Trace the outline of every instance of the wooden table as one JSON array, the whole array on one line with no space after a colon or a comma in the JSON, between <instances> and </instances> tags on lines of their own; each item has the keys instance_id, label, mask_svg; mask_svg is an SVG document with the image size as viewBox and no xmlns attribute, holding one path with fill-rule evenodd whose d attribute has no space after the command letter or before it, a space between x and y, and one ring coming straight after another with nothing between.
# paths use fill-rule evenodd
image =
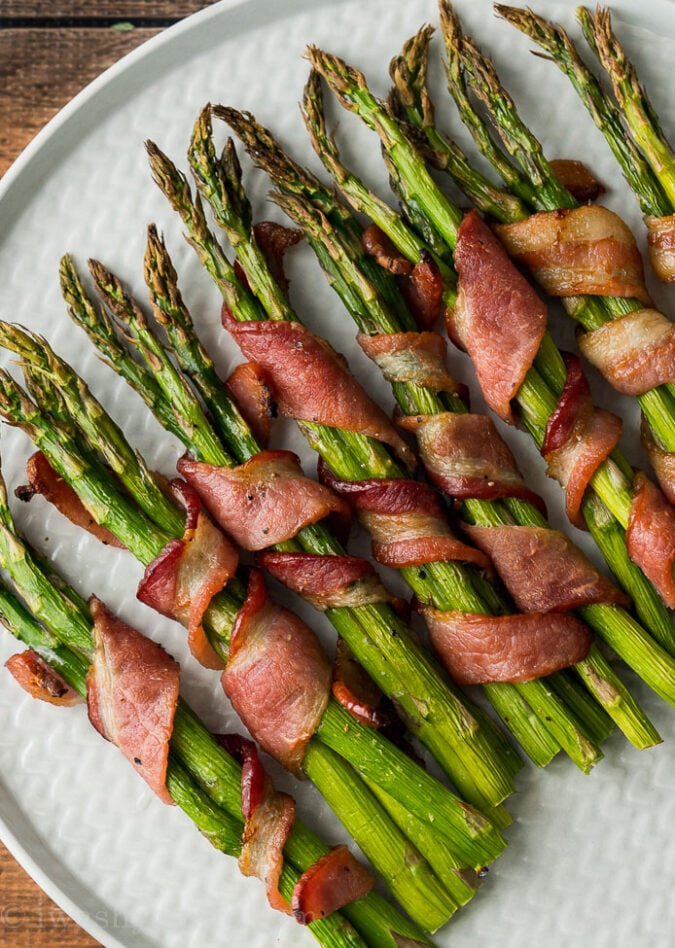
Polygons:
<instances>
[{"instance_id":1,"label":"wooden table","mask_svg":"<svg viewBox=\"0 0 675 948\"><path fill-rule=\"evenodd\" d=\"M105 69L131 50L176 21L212 4L212 0L45 0L0 0L0 176L4 172L44 124L81 89ZM98 944L78 928L33 882L0 843L0 948L33 948L47 945L52 948L90 948Z\"/></svg>"}]
</instances>

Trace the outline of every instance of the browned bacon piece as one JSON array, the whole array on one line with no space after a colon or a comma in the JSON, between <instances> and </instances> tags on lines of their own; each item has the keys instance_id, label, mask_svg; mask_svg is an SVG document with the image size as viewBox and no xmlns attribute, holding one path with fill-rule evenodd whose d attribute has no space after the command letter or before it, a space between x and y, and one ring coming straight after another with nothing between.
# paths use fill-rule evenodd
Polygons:
<instances>
[{"instance_id":1,"label":"browned bacon piece","mask_svg":"<svg viewBox=\"0 0 675 948\"><path fill-rule=\"evenodd\" d=\"M98 598L92 597L89 603L94 622L93 631L95 650L87 678L87 701L90 720L95 728L107 739L116 744L141 776L165 803L174 803L166 788L166 773L170 740L179 693L179 666L164 649L112 615Z\"/></svg>"},{"instance_id":2,"label":"browned bacon piece","mask_svg":"<svg viewBox=\"0 0 675 948\"><path fill-rule=\"evenodd\" d=\"M673 567L675 563L675 508L669 504L662 492L643 474L639 473L635 478L634 493L626 536L627 547L630 558L642 569L660 594L667 606L675 609L675 581L673 577Z\"/></svg>"},{"instance_id":3,"label":"browned bacon piece","mask_svg":"<svg viewBox=\"0 0 675 948\"><path fill-rule=\"evenodd\" d=\"M622 426L620 419L611 413L594 407L588 383L583 373L580 360L576 356L566 355L567 378L556 408L549 418L541 451L548 465L548 474L558 480L565 489L566 512L571 522L581 529L585 529L581 508L585 491L597 468L613 451L620 437Z\"/></svg>"},{"instance_id":4,"label":"browned bacon piece","mask_svg":"<svg viewBox=\"0 0 675 948\"><path fill-rule=\"evenodd\" d=\"M550 295L563 297L587 294L637 298L648 304L650 300L645 287L642 260L632 232L616 214L605 207L595 205L538 212L525 219L514 223L495 225L495 230L511 257L529 268L540 286Z\"/></svg>"},{"instance_id":5,"label":"browned bacon piece","mask_svg":"<svg viewBox=\"0 0 675 948\"><path fill-rule=\"evenodd\" d=\"M301 552L290 553L268 551L258 554L257 561L278 580L321 611L331 608L354 607L380 602L388 602L392 599L380 581L372 565L363 558L345 555L324 555Z\"/></svg>"},{"instance_id":6,"label":"browned bacon piece","mask_svg":"<svg viewBox=\"0 0 675 948\"><path fill-rule=\"evenodd\" d=\"M657 441L648 422L643 418L641 426L641 439L646 449L655 474L663 492L671 504L675 505L675 453L666 451Z\"/></svg>"},{"instance_id":7,"label":"browned bacon piece","mask_svg":"<svg viewBox=\"0 0 675 948\"><path fill-rule=\"evenodd\" d=\"M333 672L332 693L334 698L364 725L376 728L381 728L390 723L390 716L380 707L384 696L378 687L355 660L344 640L338 638Z\"/></svg>"},{"instance_id":8,"label":"browned bacon piece","mask_svg":"<svg viewBox=\"0 0 675 948\"><path fill-rule=\"evenodd\" d=\"M513 496L528 501L545 514L543 500L526 485L517 467L512 453L490 417L470 413L458 414L448 412L434 415L412 415L400 419L400 425L415 434L424 465L431 481L451 497L491 500Z\"/></svg>"},{"instance_id":9,"label":"browned bacon piece","mask_svg":"<svg viewBox=\"0 0 675 948\"><path fill-rule=\"evenodd\" d=\"M308 924L319 919L364 896L374 887L376 879L356 859L344 844L334 848L310 867L300 878L294 889L292 903L293 912L297 921L301 924Z\"/></svg>"},{"instance_id":10,"label":"browned bacon piece","mask_svg":"<svg viewBox=\"0 0 675 948\"><path fill-rule=\"evenodd\" d=\"M424 606L421 610L428 624L431 642L450 673L459 684L483 684L493 682L526 682L542 677L582 661L588 653L591 643L591 633L582 622L568 615L532 613L528 614L497 616L469 614L455 611L444 612Z\"/></svg>"},{"instance_id":11,"label":"browned bacon piece","mask_svg":"<svg viewBox=\"0 0 675 948\"><path fill-rule=\"evenodd\" d=\"M378 264L395 275L407 275L411 273L413 267L409 260L398 251L394 244L379 226L372 223L362 232L361 243L366 253L374 257Z\"/></svg>"},{"instance_id":12,"label":"browned bacon piece","mask_svg":"<svg viewBox=\"0 0 675 948\"><path fill-rule=\"evenodd\" d=\"M474 364L479 383L487 404L505 421L514 423L510 402L516 395L536 355L546 330L547 315L545 305L524 277L518 272L501 244L476 211L472 210L463 219L459 229L454 258L459 277L457 302L454 310L446 314L448 332L455 343L469 353Z\"/></svg>"},{"instance_id":13,"label":"browned bacon piece","mask_svg":"<svg viewBox=\"0 0 675 948\"><path fill-rule=\"evenodd\" d=\"M198 493L203 503L217 522L246 550L259 550L291 539L303 528L322 519L330 514L337 514L343 521L349 517L348 506L324 486L305 476L296 455L286 450L266 450L255 455L243 464L232 468L227 468L198 461L185 454L178 462L178 471Z\"/></svg>"},{"instance_id":14,"label":"browned bacon piece","mask_svg":"<svg viewBox=\"0 0 675 948\"><path fill-rule=\"evenodd\" d=\"M347 498L355 510L360 521L371 534L373 555L377 562L397 569L432 562L456 560L473 563L484 569L490 564L482 552L467 545L455 537L448 525L447 520L435 491L428 485L408 479L372 479L356 482L342 481L334 477L324 464L320 464L321 477L338 494Z\"/></svg>"},{"instance_id":15,"label":"browned bacon piece","mask_svg":"<svg viewBox=\"0 0 675 948\"><path fill-rule=\"evenodd\" d=\"M260 445L265 446L268 442L271 431L271 421L274 416L275 410L271 393L262 369L254 363L244 362L237 366L227 379L226 385L234 397L242 414Z\"/></svg>"},{"instance_id":16,"label":"browned bacon piece","mask_svg":"<svg viewBox=\"0 0 675 948\"><path fill-rule=\"evenodd\" d=\"M675 214L662 217L647 215L644 219L647 230L647 243L649 257L653 268L658 277L664 282L669 283L675 281Z\"/></svg>"},{"instance_id":17,"label":"browned bacon piece","mask_svg":"<svg viewBox=\"0 0 675 948\"><path fill-rule=\"evenodd\" d=\"M386 443L407 463L411 463L410 451L382 410L378 408L352 377L343 358L334 351L330 345L299 324L282 321L261 321L237 322L223 306L222 315L223 325L231 334L247 358L259 364L264 370L279 413L297 420L355 431Z\"/></svg>"},{"instance_id":18,"label":"browned bacon piece","mask_svg":"<svg viewBox=\"0 0 675 948\"><path fill-rule=\"evenodd\" d=\"M269 903L276 910L292 915L291 907L279 892L279 881L283 867L283 849L292 829L295 817L295 803L289 795L275 790L261 763L254 743L238 735L221 735L217 738L230 754L239 759L242 765L242 812L245 821L239 865L242 874L259 878L265 885Z\"/></svg>"},{"instance_id":19,"label":"browned bacon piece","mask_svg":"<svg viewBox=\"0 0 675 948\"><path fill-rule=\"evenodd\" d=\"M490 557L496 569L520 610L530 613L564 612L595 603L610 603L630 606L630 601L614 584L595 568L579 548L560 532L549 528L518 526L484 527L465 525L464 529L472 540Z\"/></svg>"},{"instance_id":20,"label":"browned bacon piece","mask_svg":"<svg viewBox=\"0 0 675 948\"><path fill-rule=\"evenodd\" d=\"M283 259L287 250L301 241L304 235L301 230L287 227L281 224L271 221L260 221L253 226L255 237L267 261L273 276L278 285L287 293L289 286L289 282L284 269Z\"/></svg>"},{"instance_id":21,"label":"browned bacon piece","mask_svg":"<svg viewBox=\"0 0 675 948\"><path fill-rule=\"evenodd\" d=\"M552 159L550 164L556 176L561 183L581 205L595 201L607 189L581 161L569 159Z\"/></svg>"},{"instance_id":22,"label":"browned bacon piece","mask_svg":"<svg viewBox=\"0 0 675 948\"><path fill-rule=\"evenodd\" d=\"M182 623L188 629L188 645L195 658L207 668L222 669L224 664L210 644L202 625L202 620L211 600L236 572L239 556L233 545L211 521L201 507L197 493L184 482L175 480L172 484L173 491L182 501L186 510L186 526L183 538L170 541L159 556L149 564L139 585L137 595L140 600L161 613Z\"/></svg>"},{"instance_id":23,"label":"browned bacon piece","mask_svg":"<svg viewBox=\"0 0 675 948\"><path fill-rule=\"evenodd\" d=\"M661 313L653 309L640 309L606 323L597 329L580 335L578 341L582 353L602 374L605 379L620 393L632 395L640 395L661 384L675 382L675 325Z\"/></svg>"},{"instance_id":24,"label":"browned bacon piece","mask_svg":"<svg viewBox=\"0 0 675 948\"><path fill-rule=\"evenodd\" d=\"M82 703L83 699L50 665L30 648L12 656L5 662L5 666L20 686L33 698L57 705L66 706Z\"/></svg>"},{"instance_id":25,"label":"browned bacon piece","mask_svg":"<svg viewBox=\"0 0 675 948\"><path fill-rule=\"evenodd\" d=\"M357 334L357 340L366 355L376 363L387 380L391 382L409 382L432 389L466 396L466 387L457 383L448 372L445 364L446 354L446 345L444 340L437 332L405 332L375 335Z\"/></svg>"},{"instance_id":26,"label":"browned bacon piece","mask_svg":"<svg viewBox=\"0 0 675 948\"><path fill-rule=\"evenodd\" d=\"M263 577L259 570L252 570L246 600L235 621L231 638L229 660L221 678L223 687L239 716L261 746L286 768L300 776L306 746L316 729L328 702L331 682L330 663L317 638L299 617L269 600Z\"/></svg>"},{"instance_id":27,"label":"browned bacon piece","mask_svg":"<svg viewBox=\"0 0 675 948\"><path fill-rule=\"evenodd\" d=\"M98 524L87 510L75 491L51 466L42 452L38 451L29 458L26 468L28 484L17 488L15 492L19 499L27 502L36 494L40 494L75 525L86 530L103 543L120 548L124 545L109 531Z\"/></svg>"}]
</instances>

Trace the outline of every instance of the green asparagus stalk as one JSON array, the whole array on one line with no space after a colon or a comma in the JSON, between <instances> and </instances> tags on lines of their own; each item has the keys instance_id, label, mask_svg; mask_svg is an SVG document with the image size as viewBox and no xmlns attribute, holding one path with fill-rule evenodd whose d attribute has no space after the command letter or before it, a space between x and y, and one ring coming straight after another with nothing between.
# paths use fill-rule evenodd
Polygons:
<instances>
[{"instance_id":1,"label":"green asparagus stalk","mask_svg":"<svg viewBox=\"0 0 675 948\"><path fill-rule=\"evenodd\" d=\"M432 181L421 157L406 138L389 139L388 128L396 120L368 90L363 75L334 56L312 49L309 53L313 63L346 108L357 111L364 121L380 133L382 143L393 167L395 162L401 179L410 167L414 168L414 179L406 181L407 192L413 193L418 210L423 207L430 227L436 227L440 236L452 229L454 246L456 231L453 224L456 215L446 212L447 205L451 203L434 183L434 197L422 204ZM630 504L630 494L633 472L620 451L616 450L598 469L592 481L582 511L595 541L599 546L613 571L633 600L641 620L659 642L670 648L673 640L673 626L668 612L656 592L641 571L631 563L625 550L603 545L603 536L594 530L593 518L585 516L589 497L595 492L625 531ZM566 373L561 355L547 332L535 361L514 400L522 422L541 448L547 421L554 408L565 381ZM398 159L406 141L409 156L405 164ZM424 183L423 188L417 186L418 172ZM382 114L388 122L379 121Z\"/></svg>"},{"instance_id":2,"label":"green asparagus stalk","mask_svg":"<svg viewBox=\"0 0 675 948\"><path fill-rule=\"evenodd\" d=\"M23 601L12 594L4 583L0 585L0 618L13 635L39 654L82 696L86 696L86 674L93 645L91 620L85 602L59 577L56 587L40 566L41 558L17 532L8 504L4 482L0 475L0 520L3 542L0 551L0 562ZM240 804L241 790L241 768L212 737L183 699L179 699L171 745L166 784L173 798L215 848L235 857L239 856L243 827ZM415 944L429 944L418 928L399 915L393 907L376 894L372 894L310 927L318 942L327 946L395 945L397 933L412 939ZM298 820L287 844L281 891L289 900L300 873L329 849L308 831ZM63 622L63 612L78 617L79 625L89 627L88 648L84 649L79 635L71 635L69 625Z\"/></svg>"},{"instance_id":3,"label":"green asparagus stalk","mask_svg":"<svg viewBox=\"0 0 675 948\"><path fill-rule=\"evenodd\" d=\"M388 605L378 604L353 610L331 609L327 614L360 663L403 711L417 738L427 746L467 799L476 802L476 792L484 805L493 806L513 790L512 775L517 766L513 756L489 723L476 709L467 707L449 687L448 680ZM265 318L260 301L245 290L220 245L208 228L199 196L193 201L187 179L155 145L149 143L148 148L154 179L184 222L191 243L238 318ZM320 445L334 463L345 463L348 478L374 468L379 477L391 476L397 469L397 463L378 443L357 434L348 438L350 453L343 457L342 448L345 440L340 433L326 427L307 423L303 426L305 435L316 445ZM425 695L423 703L415 700L414 694ZM387 659L373 664L378 654ZM477 790L476 781L482 783L483 789ZM266 263L260 273L265 276Z\"/></svg>"},{"instance_id":4,"label":"green asparagus stalk","mask_svg":"<svg viewBox=\"0 0 675 948\"><path fill-rule=\"evenodd\" d=\"M503 841L484 817L461 803L377 733L342 715L340 706L330 701L316 739L311 744L305 759L306 772L316 768L322 783L318 787L377 867L391 883L395 895L422 924L437 928L462 904L474 894L476 888L466 885L461 875L453 873L441 884L422 857L412 858L413 850L405 836L390 819L380 812L382 808L368 789L354 790L360 778L355 773L343 780L344 768L352 763L372 781L382 783L396 798L411 806L421 820L433 821L436 833L454 850L461 865L481 864L492 859L503 847ZM333 762L337 756L328 747L333 746L344 759L331 781L324 776L330 767L323 758ZM359 814L351 801L357 797L367 809ZM390 827L384 837L377 835L377 828L383 825ZM86 401L78 408L77 421L88 408ZM31 355L26 336L22 343L24 355ZM387 874L398 859L398 870L390 878ZM414 872L401 871L401 866L413 866ZM383 838L387 839L387 847L380 845Z\"/></svg>"},{"instance_id":5,"label":"green asparagus stalk","mask_svg":"<svg viewBox=\"0 0 675 948\"><path fill-rule=\"evenodd\" d=\"M361 332L374 334L406 331L413 317L398 321L395 313L388 309L376 286L368 281L363 265L367 258L360 240L353 239L359 226L354 218L349 229L343 226L346 208L334 215L335 223L321 209L329 206L331 193L287 156L268 131L260 127L252 117L229 109L223 116L245 142L248 150L259 164L267 168L275 184L284 196L279 202L303 230L329 278ZM633 698L595 646L590 657L577 669L583 681L594 684L593 692L601 706L605 706L630 739L642 748L659 740L658 735ZM525 525L547 526L546 522L532 504L520 501L487 501L473 500L464 502L464 517L474 523L496 525L516 522ZM405 414L435 414L450 411L462 413L468 409L460 398L409 382L393 382L392 387L399 406ZM603 606L590 616L596 633L606 624L613 626L630 618L622 611L610 606ZM304 96L306 125L311 130L324 127L319 103L313 88ZM558 680L564 689L566 679L561 675L550 679L551 687ZM380 276L394 281L394 277L387 273ZM333 168L338 155L333 148ZM573 700L573 695L565 688L565 693ZM342 178L348 174L344 168Z\"/></svg>"}]
</instances>

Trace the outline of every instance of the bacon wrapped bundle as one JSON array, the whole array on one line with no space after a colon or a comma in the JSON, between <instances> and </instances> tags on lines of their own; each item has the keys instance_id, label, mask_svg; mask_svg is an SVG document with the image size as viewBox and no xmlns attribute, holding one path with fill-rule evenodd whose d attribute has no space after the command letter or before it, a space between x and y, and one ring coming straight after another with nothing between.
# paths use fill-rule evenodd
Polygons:
<instances>
[{"instance_id":1,"label":"bacon wrapped bundle","mask_svg":"<svg viewBox=\"0 0 675 948\"><path fill-rule=\"evenodd\" d=\"M5 662L5 666L18 684L33 698L52 704L62 706L71 706L83 702L79 694L46 662L34 650L28 649L12 656Z\"/></svg>"},{"instance_id":2,"label":"bacon wrapped bundle","mask_svg":"<svg viewBox=\"0 0 675 948\"><path fill-rule=\"evenodd\" d=\"M114 743L163 802L173 804L166 787L166 774L170 740L179 694L180 669L174 659L161 647L111 614L100 600L91 597L89 604L93 620L94 655L87 677L87 704L91 723L105 738Z\"/></svg>"},{"instance_id":3,"label":"bacon wrapped bundle","mask_svg":"<svg viewBox=\"0 0 675 948\"><path fill-rule=\"evenodd\" d=\"M261 746L285 767L299 776L306 746L317 728L329 699L331 680L330 663L315 634L294 614L270 601L262 574L254 569L250 576L247 598L235 621L231 637L229 659L221 679L223 688L241 719Z\"/></svg>"},{"instance_id":4,"label":"bacon wrapped bundle","mask_svg":"<svg viewBox=\"0 0 675 948\"><path fill-rule=\"evenodd\" d=\"M202 501L213 517L243 549L254 551L289 540L303 528L322 519L330 514L335 514L348 521L349 514L348 507L327 488L304 475L298 457L289 450L267 451L256 454L243 464L232 468L222 467L198 461L185 454L178 462L178 471L197 492Z\"/></svg>"},{"instance_id":5,"label":"bacon wrapped bundle","mask_svg":"<svg viewBox=\"0 0 675 948\"><path fill-rule=\"evenodd\" d=\"M222 669L224 664L210 644L202 625L202 620L213 596L222 589L237 570L239 555L233 545L211 521L203 510L196 491L183 481L174 481L172 485L175 495L182 500L186 511L185 533L182 539L171 540L161 553L147 567L137 590L138 599L164 615L177 620L187 628L189 648L197 660L207 668Z\"/></svg>"},{"instance_id":6,"label":"bacon wrapped bundle","mask_svg":"<svg viewBox=\"0 0 675 948\"><path fill-rule=\"evenodd\" d=\"M469 211L460 224L454 258L458 276L458 295L455 309L446 313L447 330L455 344L467 351L472 359L481 389L488 405L504 422L515 423L510 402L515 397L532 365L546 330L547 314L545 305L524 277L515 269L504 248L476 211Z\"/></svg>"},{"instance_id":7,"label":"bacon wrapped bundle","mask_svg":"<svg viewBox=\"0 0 675 948\"><path fill-rule=\"evenodd\" d=\"M660 280L667 283L675 281L675 214L660 217L645 215L644 220L647 230L647 243L649 258L653 268Z\"/></svg>"},{"instance_id":8,"label":"bacon wrapped bundle","mask_svg":"<svg viewBox=\"0 0 675 948\"><path fill-rule=\"evenodd\" d=\"M562 297L582 295L595 295L637 298L648 304L650 299L645 286L642 259L633 234L621 218L605 207L594 205L537 212L526 219L512 223L495 225L495 230L510 256L530 269L539 285L549 295Z\"/></svg>"},{"instance_id":9,"label":"bacon wrapped bundle","mask_svg":"<svg viewBox=\"0 0 675 948\"><path fill-rule=\"evenodd\" d=\"M441 611L424 606L421 611L426 619L432 644L453 677L460 684L483 684L493 682L526 682L548 675L565 667L576 664L585 658L591 645L591 633L583 623L569 615L535 613L503 616L480 615L451 611Z\"/></svg>"},{"instance_id":10,"label":"bacon wrapped bundle","mask_svg":"<svg viewBox=\"0 0 675 948\"><path fill-rule=\"evenodd\" d=\"M357 432L388 444L406 463L410 463L410 451L382 410L378 408L352 377L344 360L331 346L298 323L266 321L236 322L225 305L222 311L223 326L229 331L247 358L257 363L267 374L267 380L280 413L301 422L315 423Z\"/></svg>"},{"instance_id":11,"label":"bacon wrapped bundle","mask_svg":"<svg viewBox=\"0 0 675 948\"><path fill-rule=\"evenodd\" d=\"M565 359L567 370L567 377L556 408L549 418L541 452L548 464L547 473L559 481L565 490L566 513L571 522L582 530L586 526L581 513L583 496L593 475L601 463L606 460L617 445L622 429L621 419L611 413L594 407L589 386L582 369L580 360L575 356L567 355Z\"/></svg>"}]
</instances>

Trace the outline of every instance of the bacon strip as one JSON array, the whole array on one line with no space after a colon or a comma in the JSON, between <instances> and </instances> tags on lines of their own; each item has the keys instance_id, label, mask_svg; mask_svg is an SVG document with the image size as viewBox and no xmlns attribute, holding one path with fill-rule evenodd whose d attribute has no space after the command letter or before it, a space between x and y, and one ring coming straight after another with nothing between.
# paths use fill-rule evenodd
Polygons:
<instances>
[{"instance_id":1,"label":"bacon strip","mask_svg":"<svg viewBox=\"0 0 675 948\"><path fill-rule=\"evenodd\" d=\"M460 684L483 684L495 682L526 682L542 677L582 661L588 653L591 643L591 634L587 627L574 617L567 615L532 613L525 615L494 616L470 614L454 611L444 612L424 606L421 610L428 624L431 642L452 676Z\"/></svg>"},{"instance_id":2,"label":"bacon strip","mask_svg":"<svg viewBox=\"0 0 675 948\"><path fill-rule=\"evenodd\" d=\"M363 232L361 238L362 246L366 253L374 257L378 264L391 273L397 275L408 275L413 269L412 265L405 256L401 254L387 235L381 230L377 224L371 223Z\"/></svg>"},{"instance_id":3,"label":"bacon strip","mask_svg":"<svg viewBox=\"0 0 675 948\"><path fill-rule=\"evenodd\" d=\"M264 446L268 443L271 431L271 421L275 414L275 408L272 395L261 367L251 362L244 362L237 366L227 379L226 384L236 401L240 411L259 443Z\"/></svg>"},{"instance_id":4,"label":"bacon strip","mask_svg":"<svg viewBox=\"0 0 675 948\"><path fill-rule=\"evenodd\" d=\"M626 536L627 548L631 560L637 564L653 584L669 608L675 608L675 581L673 577L673 568L675 561L675 509L669 503L661 491L643 474L638 473L634 483L634 493Z\"/></svg>"},{"instance_id":5,"label":"bacon strip","mask_svg":"<svg viewBox=\"0 0 675 948\"><path fill-rule=\"evenodd\" d=\"M159 556L148 565L137 591L138 599L163 614L178 621L187 628L189 650L201 664L210 669L222 669L224 664L210 644L202 625L202 620L212 598L222 589L237 570L239 554L231 543L202 510L197 493L186 482L174 481L171 487L187 509L186 526L183 538L170 541Z\"/></svg>"},{"instance_id":6,"label":"bacon strip","mask_svg":"<svg viewBox=\"0 0 675 948\"><path fill-rule=\"evenodd\" d=\"M363 558L344 555L324 555L308 553L284 553L267 551L258 555L257 562L269 571L273 577L298 594L320 611L332 608L355 607L380 602L391 602L391 597L380 581L372 565Z\"/></svg>"},{"instance_id":7,"label":"bacon strip","mask_svg":"<svg viewBox=\"0 0 675 948\"><path fill-rule=\"evenodd\" d=\"M491 500L508 497L517 497L528 501L545 514L545 506L541 498L526 485L517 467L512 453L489 416L473 414L440 413L435 415L413 415L400 419L399 424L416 435L425 468L431 481L451 497Z\"/></svg>"},{"instance_id":8,"label":"bacon strip","mask_svg":"<svg viewBox=\"0 0 675 948\"><path fill-rule=\"evenodd\" d=\"M495 225L495 230L511 257L528 267L543 290L550 295L563 297L587 294L637 298L648 304L650 300L645 286L642 260L632 232L616 214L605 207L595 205L535 213L525 220L509 224Z\"/></svg>"},{"instance_id":9,"label":"bacon strip","mask_svg":"<svg viewBox=\"0 0 675 948\"><path fill-rule=\"evenodd\" d=\"M62 706L72 706L83 701L81 697L50 665L31 649L27 649L10 657L4 665L17 682L31 697L52 704Z\"/></svg>"},{"instance_id":10,"label":"bacon strip","mask_svg":"<svg viewBox=\"0 0 675 948\"><path fill-rule=\"evenodd\" d=\"M448 372L445 365L446 353L446 342L437 332L402 332L390 334L368 335L361 333L357 334L357 341L367 356L376 363L387 380L391 382L411 382L423 387L431 388L438 392L460 393L463 397L466 392L465 386L460 386Z\"/></svg>"},{"instance_id":11,"label":"bacon strip","mask_svg":"<svg viewBox=\"0 0 675 948\"><path fill-rule=\"evenodd\" d=\"M500 242L475 211L470 211L460 225L454 259L459 277L457 303L454 311L445 314L448 331L455 344L466 350L472 358L480 386L487 403L505 422L514 423L510 402L516 395L536 355L546 330L546 307L530 285L514 266Z\"/></svg>"},{"instance_id":12,"label":"bacon strip","mask_svg":"<svg viewBox=\"0 0 675 948\"><path fill-rule=\"evenodd\" d=\"M288 769L300 777L306 745L316 730L329 698L331 678L330 663L316 636L297 616L270 601L260 570L253 570L250 577L247 598L235 621L230 644L230 657L221 679L224 690L240 717L263 749Z\"/></svg>"},{"instance_id":13,"label":"bacon strip","mask_svg":"<svg viewBox=\"0 0 675 948\"><path fill-rule=\"evenodd\" d=\"M297 420L355 431L388 444L406 463L412 466L410 449L396 432L384 412L375 405L350 374L344 359L327 343L298 323L265 321L237 322L223 306L222 315L223 325L231 334L247 358L259 364L265 372L280 414Z\"/></svg>"},{"instance_id":14,"label":"bacon strip","mask_svg":"<svg viewBox=\"0 0 675 948\"><path fill-rule=\"evenodd\" d=\"M185 455L178 462L178 471L198 493L203 503L217 522L246 550L259 550L292 538L303 528L333 513L348 521L349 514L348 507L327 488L304 475L298 457L290 451L267 451L259 453L243 464L231 469L204 463Z\"/></svg>"},{"instance_id":15,"label":"bacon strip","mask_svg":"<svg viewBox=\"0 0 675 948\"><path fill-rule=\"evenodd\" d=\"M671 504L675 505L675 453L665 451L655 438L649 425L643 417L641 428L641 439L646 449L655 474L662 490Z\"/></svg>"},{"instance_id":16,"label":"bacon strip","mask_svg":"<svg viewBox=\"0 0 675 948\"><path fill-rule=\"evenodd\" d=\"M480 527L466 524L464 528L471 539L489 556L519 609L529 613L564 612L595 603L609 603L630 606L630 601L612 582L599 572L576 545L563 534L554 529L521 526Z\"/></svg>"},{"instance_id":17,"label":"bacon strip","mask_svg":"<svg viewBox=\"0 0 675 948\"><path fill-rule=\"evenodd\" d=\"M360 864L344 844L334 848L319 860L303 874L294 889L292 903L293 912L297 921L301 924L309 924L368 894L375 884L375 877Z\"/></svg>"},{"instance_id":18,"label":"bacon strip","mask_svg":"<svg viewBox=\"0 0 675 948\"><path fill-rule=\"evenodd\" d=\"M662 281L668 283L675 281L675 214L662 217L657 217L649 215L645 216L644 220L647 230L647 242L649 258L655 272Z\"/></svg>"},{"instance_id":19,"label":"bacon strip","mask_svg":"<svg viewBox=\"0 0 675 948\"><path fill-rule=\"evenodd\" d=\"M653 309L641 309L606 323L597 329L579 336L578 341L582 353L602 374L605 379L619 392L631 395L640 395L661 384L675 382L675 325L661 313Z\"/></svg>"},{"instance_id":20,"label":"bacon strip","mask_svg":"<svg viewBox=\"0 0 675 948\"><path fill-rule=\"evenodd\" d=\"M364 725L380 729L390 723L390 717L379 707L384 696L379 688L356 661L343 639L338 638L333 672L332 693L334 698Z\"/></svg>"},{"instance_id":21,"label":"bacon strip","mask_svg":"<svg viewBox=\"0 0 675 948\"><path fill-rule=\"evenodd\" d=\"M432 562L457 560L473 563L486 569L490 564L482 552L466 545L454 536L450 529L436 493L429 485L406 479L372 479L356 482L342 481L334 477L324 465L320 465L321 478L327 482L336 493L349 499L360 521L371 534L373 556L378 563L398 569Z\"/></svg>"},{"instance_id":22,"label":"bacon strip","mask_svg":"<svg viewBox=\"0 0 675 948\"><path fill-rule=\"evenodd\" d=\"M621 420L617 416L593 406L590 390L579 360L576 356L567 355L565 359L567 370L567 378L556 408L549 419L541 452L548 464L547 473L558 480L565 489L566 512L571 522L580 529L585 529L585 524L580 511L585 491L598 466L611 454L619 440L622 428Z\"/></svg>"},{"instance_id":23,"label":"bacon strip","mask_svg":"<svg viewBox=\"0 0 675 948\"><path fill-rule=\"evenodd\" d=\"M87 678L87 704L91 723L105 738L116 744L141 776L165 803L174 803L166 788L166 774L170 740L179 693L179 666L164 649L112 615L100 600L91 597L89 604L93 620L94 654Z\"/></svg>"},{"instance_id":24,"label":"bacon strip","mask_svg":"<svg viewBox=\"0 0 675 948\"><path fill-rule=\"evenodd\" d=\"M28 484L17 488L15 494L21 500L27 502L36 494L40 494L75 525L86 530L104 544L123 549L123 544L108 530L97 523L86 508L73 488L52 468L44 454L38 450L28 459L26 470Z\"/></svg>"},{"instance_id":25,"label":"bacon strip","mask_svg":"<svg viewBox=\"0 0 675 948\"><path fill-rule=\"evenodd\" d=\"M605 187L583 163L577 160L565 159L552 159L550 164L557 178L575 199L581 204L585 204L595 201L601 194L605 193Z\"/></svg>"}]
</instances>

